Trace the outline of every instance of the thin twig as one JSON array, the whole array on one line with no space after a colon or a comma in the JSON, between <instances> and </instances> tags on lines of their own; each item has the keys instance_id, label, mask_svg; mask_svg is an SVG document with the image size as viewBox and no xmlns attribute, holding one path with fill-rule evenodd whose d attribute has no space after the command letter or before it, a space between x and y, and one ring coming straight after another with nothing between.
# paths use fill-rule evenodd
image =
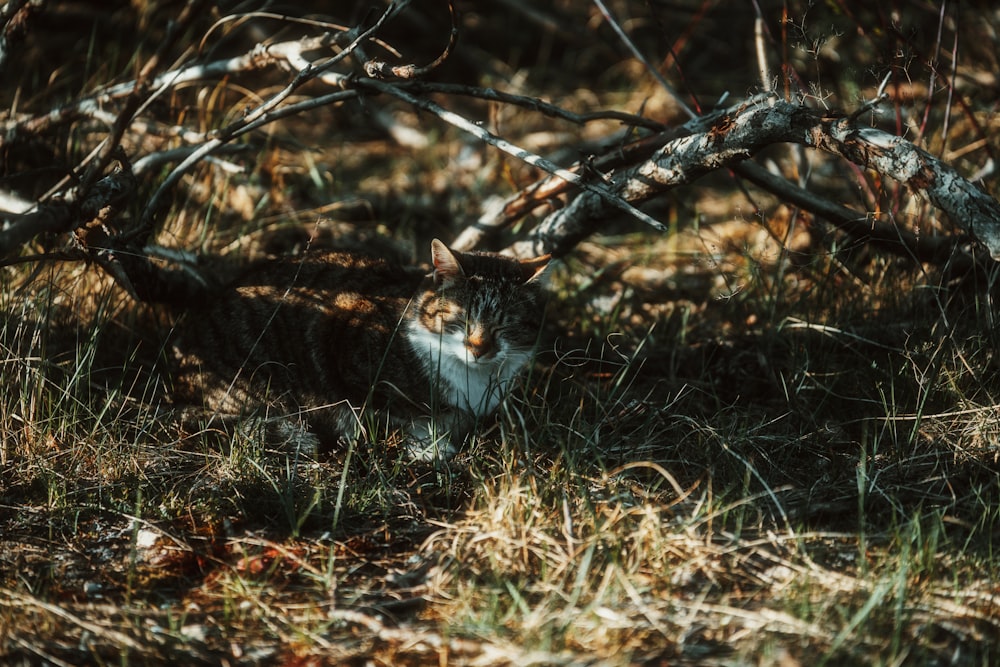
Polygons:
<instances>
[{"instance_id":1,"label":"thin twig","mask_svg":"<svg viewBox=\"0 0 1000 667\"><path fill-rule=\"evenodd\" d=\"M777 196L782 200L822 218L850 236L873 246L923 262L935 264L942 264L950 260L954 269L960 272L964 269L970 268L975 259L964 250L969 240L962 237L919 236L894 225L872 221L868 215L829 201L776 175L748 160L734 166L733 170L740 176Z\"/></svg>"},{"instance_id":2,"label":"thin twig","mask_svg":"<svg viewBox=\"0 0 1000 667\"><path fill-rule=\"evenodd\" d=\"M430 100L417 97L394 85L374 79L360 79L355 82L360 87L365 87L389 94L417 107L434 114L443 120L475 136L488 144L493 146L548 173L558 177L604 200L611 206L625 212L661 232L666 231L666 226L653 218L637 209L605 188L586 181L577 174L558 166L542 157L515 145L475 124L461 116L445 109Z\"/></svg>"},{"instance_id":3,"label":"thin twig","mask_svg":"<svg viewBox=\"0 0 1000 667\"><path fill-rule=\"evenodd\" d=\"M169 23L165 37L151 58L146 62L135 81L132 88L108 135L102 142L103 146L95 162L91 164L81 179L79 188L84 193L88 192L96 180L105 170L113 158L113 154L119 147L121 140L136 114L144 104L148 80L188 25L199 13L205 2L201 0L189 0L177 18ZM146 105L152 100L146 100Z\"/></svg>"},{"instance_id":4,"label":"thin twig","mask_svg":"<svg viewBox=\"0 0 1000 667\"><path fill-rule=\"evenodd\" d=\"M371 27L357 35L343 50L320 65L314 66L310 63L306 62L291 82L280 91L251 111L244 117L219 131L215 137L204 144L176 167L161 184L150 199L141 216L136 232L141 237L150 233L154 217L159 209L161 200L164 196L179 180L186 171L200 160L256 123L270 122L275 117L270 113L297 89L308 81L321 75L337 62L345 58L362 43L373 35L392 17L408 4L410 0L400 0L391 3Z\"/></svg>"},{"instance_id":5,"label":"thin twig","mask_svg":"<svg viewBox=\"0 0 1000 667\"><path fill-rule=\"evenodd\" d=\"M658 69L653 66L639 49L635 45L621 26L601 0L593 0L596 5L606 20L625 45L656 79L660 85L675 101L690 119L698 116L681 98Z\"/></svg>"},{"instance_id":6,"label":"thin twig","mask_svg":"<svg viewBox=\"0 0 1000 667\"><path fill-rule=\"evenodd\" d=\"M574 113L559 106L534 97L509 93L491 88L485 88L456 84L421 81L397 82L400 88L415 93L438 93L471 97L488 101L514 105L538 112L550 117L556 117L582 126L590 122L604 120L617 120L628 126L641 127L659 132L665 129L663 123L634 114L611 110L603 110L586 113Z\"/></svg>"},{"instance_id":7,"label":"thin twig","mask_svg":"<svg viewBox=\"0 0 1000 667\"><path fill-rule=\"evenodd\" d=\"M390 76L405 80L412 80L426 75L444 63L453 51L458 39L459 31L458 16L452 0L447 1L451 23L451 28L448 43L442 53L430 63L424 66L417 66L412 64L391 66L381 60L369 60L364 63L364 70L367 76L374 78L384 78Z\"/></svg>"}]
</instances>

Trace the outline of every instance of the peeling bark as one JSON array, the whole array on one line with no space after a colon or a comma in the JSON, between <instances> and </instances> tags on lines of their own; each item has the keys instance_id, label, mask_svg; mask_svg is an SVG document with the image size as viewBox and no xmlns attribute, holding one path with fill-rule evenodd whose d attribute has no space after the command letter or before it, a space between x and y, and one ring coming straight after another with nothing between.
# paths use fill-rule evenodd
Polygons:
<instances>
[{"instance_id":1,"label":"peeling bark","mask_svg":"<svg viewBox=\"0 0 1000 667\"><path fill-rule=\"evenodd\" d=\"M857 128L854 117L836 116L768 97L758 97L718 113L693 120L684 126L691 134L667 142L647 160L629 169L610 175L611 191L630 203L641 203L675 186L689 183L718 168L735 167L767 146L778 143L795 143L827 151L904 184L915 193L922 194L958 226L984 245L995 260L1000 260L1000 203L958 174L955 169L904 139L874 128ZM574 197L567 206L549 215L525 240L514 244L510 249L513 254L526 256L548 253L558 256L566 254L582 239L598 230L604 218L611 214L611 207L598 196L586 191Z\"/></svg>"}]
</instances>

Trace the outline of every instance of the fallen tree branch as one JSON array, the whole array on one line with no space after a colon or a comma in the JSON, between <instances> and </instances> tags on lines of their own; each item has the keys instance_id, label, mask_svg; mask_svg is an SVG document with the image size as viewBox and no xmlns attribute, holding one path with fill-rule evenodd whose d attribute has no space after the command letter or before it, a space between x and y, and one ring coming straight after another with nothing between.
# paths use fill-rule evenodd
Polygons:
<instances>
[{"instance_id":1,"label":"fallen tree branch","mask_svg":"<svg viewBox=\"0 0 1000 667\"><path fill-rule=\"evenodd\" d=\"M922 239L896 226L870 221L847 208L824 200L762 169L749 160L731 167L736 173L781 198L824 218L852 237L921 261L937 263L949 261L953 270L970 266L976 259L967 250L967 239L960 237ZM939 187L927 193L933 203L947 212L957 224L976 233L997 260L996 203L948 167L932 159L931 165L942 165L930 171L940 176L936 181ZM539 205L568 190L568 184L559 184L550 177L524 190L501 206L492 206L477 222L463 230L454 244L459 250L474 247L487 235L511 223ZM692 121L675 131L675 137L695 132L705 119L689 106L636 46L617 20L600 0L595 0L596 5L624 44ZM884 90L890 78L886 75L873 101L863 105L848 117L845 126L850 126L863 113L872 111L885 99ZM940 193L959 180L958 188L966 193L973 213L983 212L967 226L962 196L954 199ZM879 165L884 173L906 183L919 193L922 184L898 175L902 173L892 165ZM906 143L891 135L879 132L876 141L886 141L907 153ZM762 70L762 87L770 92L770 78L758 43L758 56ZM902 162L922 162L931 155L909 152ZM853 161L864 165L868 160L858 160L856 155ZM648 146L652 137L638 143ZM833 148L834 153L847 154ZM522 244L522 253L528 244Z\"/></svg>"},{"instance_id":2,"label":"fallen tree branch","mask_svg":"<svg viewBox=\"0 0 1000 667\"><path fill-rule=\"evenodd\" d=\"M362 45L375 40L375 31L408 3L392 2L369 28L336 28L318 36L257 47L238 58L201 65L191 65L153 76L157 55L136 81L106 88L78 105L27 121L8 121L9 135L87 114L111 125L112 138L151 124L136 113L159 93L182 82L277 64L296 72L291 82L230 124L209 134L165 126L160 129L180 138L190 146L135 156L131 179L169 161L178 163L149 199L138 221L118 238L116 248L140 251L147 246L163 197L193 165L222 150L236 150L233 140L276 120L316 107L380 93L431 113L483 141L551 174L501 206L494 206L455 240L460 250L479 246L487 235L543 205L555 209L524 239L510 248L516 254L567 253L584 237L599 230L605 218L621 209L662 232L666 227L635 206L718 168L728 168L781 198L827 219L848 234L922 261L941 262L963 248L966 236L925 239L891 225L870 222L866 215L820 198L745 161L773 143L789 143L823 149L906 185L922 195L987 248L992 256L1000 259L1000 205L943 162L900 138L877 129L857 126L860 110L848 116L819 111L763 95L732 107L695 117L682 126L663 130L661 125L633 115L616 112L573 114L541 100L484 89L404 80L391 82L331 70L353 53L360 66L355 70L378 74L419 71L409 66L390 68L365 56ZM579 124L601 118L661 131L576 167L562 168L430 100L429 94L465 95L522 107ZM87 184L99 178L109 154L106 149L87 158L102 168L76 169L83 187L71 188L61 183L51 203L43 199L36 210L8 216L0 232L0 257L43 232L69 232L92 219L75 202L89 196ZM337 87L333 92L289 104L290 94L311 79ZM119 99L128 93L134 99L115 115L97 107L97 100ZM446 50L431 66L443 59L454 45L455 25ZM106 189L95 189L95 196L102 196Z\"/></svg>"},{"instance_id":3,"label":"fallen tree branch","mask_svg":"<svg viewBox=\"0 0 1000 667\"><path fill-rule=\"evenodd\" d=\"M685 126L692 134L666 142L651 158L636 166L609 177L609 189L626 201L639 204L675 186L688 183L713 170L735 166L773 143L793 143L824 150L898 181L916 193L922 194L956 224L985 246L994 259L1000 259L1000 203L960 176L952 167L903 139L874 128L857 128L852 117L821 112L766 96L757 97L718 113L689 121ZM608 205L598 196L585 192L576 196L566 207L547 216L526 240L515 243L509 250L516 255L551 253L556 256L565 255L580 241L596 231L611 211Z\"/></svg>"},{"instance_id":4,"label":"fallen tree branch","mask_svg":"<svg viewBox=\"0 0 1000 667\"><path fill-rule=\"evenodd\" d=\"M40 205L37 210L13 217L0 231L0 259L4 258L10 250L17 249L42 233L64 233L83 228L92 223L103 224L115 216L134 194L136 183L130 166L119 152L116 156L121 162L121 166L110 174L98 180L87 192L74 188L61 197Z\"/></svg>"}]
</instances>

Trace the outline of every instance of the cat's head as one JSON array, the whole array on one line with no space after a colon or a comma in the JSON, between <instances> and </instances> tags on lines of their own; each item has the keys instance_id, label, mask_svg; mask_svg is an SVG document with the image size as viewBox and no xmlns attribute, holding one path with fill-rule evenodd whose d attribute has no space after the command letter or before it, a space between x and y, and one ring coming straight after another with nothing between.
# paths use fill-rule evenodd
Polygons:
<instances>
[{"instance_id":1,"label":"cat's head","mask_svg":"<svg viewBox=\"0 0 1000 667\"><path fill-rule=\"evenodd\" d=\"M550 259L549 255L529 260L519 260L491 253L464 253L450 249L442 242L434 240L431 247L433 266L433 293L423 300L418 317L419 326L439 340L441 357L463 361L471 366L510 363L523 364L535 344L541 324L544 279Z\"/></svg>"}]
</instances>

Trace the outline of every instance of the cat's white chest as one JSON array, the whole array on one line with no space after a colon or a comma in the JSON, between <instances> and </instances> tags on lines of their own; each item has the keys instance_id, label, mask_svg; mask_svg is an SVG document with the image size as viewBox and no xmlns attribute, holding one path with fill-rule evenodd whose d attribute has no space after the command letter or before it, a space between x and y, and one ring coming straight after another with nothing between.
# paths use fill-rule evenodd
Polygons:
<instances>
[{"instance_id":1,"label":"cat's white chest","mask_svg":"<svg viewBox=\"0 0 1000 667\"><path fill-rule=\"evenodd\" d=\"M477 416L487 415L496 409L509 387L510 383L529 359L529 353L501 349L488 359L476 359L466 348L464 336L460 333L436 333L414 324L408 332L408 340L412 350L422 361L430 377L437 380L441 399L449 405L471 412Z\"/></svg>"}]
</instances>

